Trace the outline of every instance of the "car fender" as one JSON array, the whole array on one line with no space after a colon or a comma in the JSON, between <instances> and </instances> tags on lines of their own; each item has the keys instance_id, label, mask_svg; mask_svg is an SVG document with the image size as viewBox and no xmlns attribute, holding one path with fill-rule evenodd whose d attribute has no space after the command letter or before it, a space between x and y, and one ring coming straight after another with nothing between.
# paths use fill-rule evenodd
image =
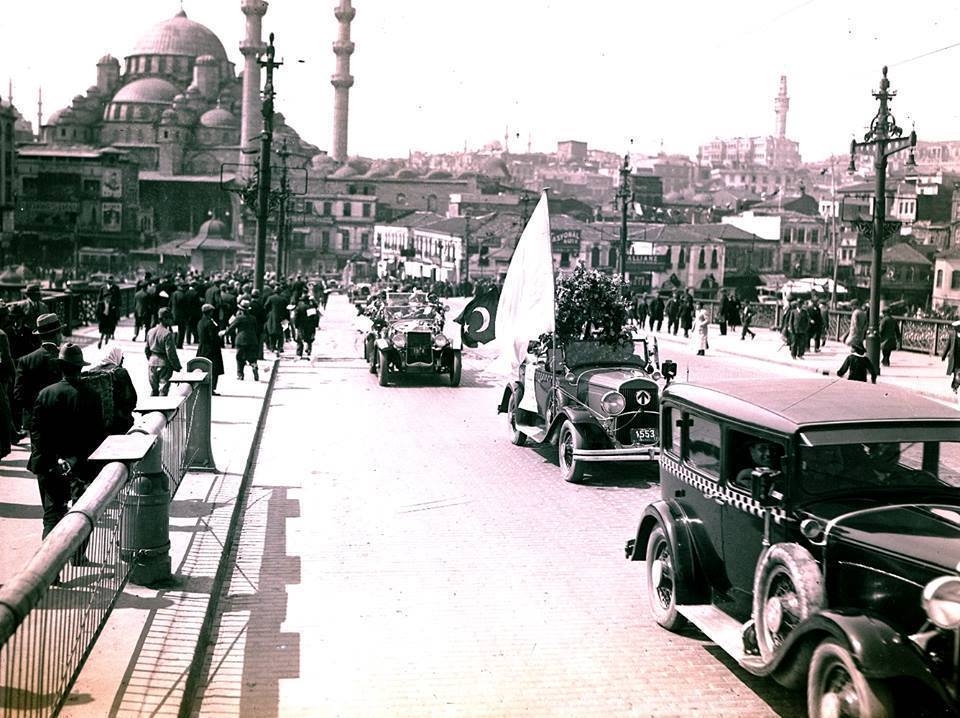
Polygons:
<instances>
[{"instance_id":1,"label":"car fender","mask_svg":"<svg viewBox=\"0 0 960 718\"><path fill-rule=\"evenodd\" d=\"M600 426L595 417L589 410L578 406L562 406L553 419L547 431L546 437L548 441L552 441L558 437L560 429L564 422L569 420L584 438L589 448L609 448L611 443L605 431Z\"/></svg>"},{"instance_id":2,"label":"car fender","mask_svg":"<svg viewBox=\"0 0 960 718\"><path fill-rule=\"evenodd\" d=\"M503 392L502 397L497 409L497 413L504 413L508 411L510 397L515 393L520 392L522 393L522 388L519 382L510 382L505 388Z\"/></svg>"},{"instance_id":3,"label":"car fender","mask_svg":"<svg viewBox=\"0 0 960 718\"><path fill-rule=\"evenodd\" d=\"M697 560L695 546L687 524L687 518L681 507L676 502L668 500L660 500L647 505L638 527L636 538L626 544L626 559L634 561L644 561L650 535L656 525L661 525L671 546L671 550L677 561L678 580L676 584L678 588L677 604L699 604L709 600L709 594Z\"/></svg>"}]
</instances>

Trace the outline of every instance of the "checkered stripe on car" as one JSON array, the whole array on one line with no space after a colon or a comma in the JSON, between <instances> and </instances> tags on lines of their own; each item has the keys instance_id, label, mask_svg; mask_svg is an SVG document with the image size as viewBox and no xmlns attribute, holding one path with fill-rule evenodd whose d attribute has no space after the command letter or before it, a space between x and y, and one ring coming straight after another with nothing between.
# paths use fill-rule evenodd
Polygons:
<instances>
[{"instance_id":1,"label":"checkered stripe on car","mask_svg":"<svg viewBox=\"0 0 960 718\"><path fill-rule=\"evenodd\" d=\"M688 467L676 461L661 454L660 460L662 468L669 472L701 493L712 497L716 497L728 504L740 510L762 518L765 511L770 511L774 522L779 524L787 520L787 515L785 510L778 508L764 509L759 502L752 499L749 495L736 491L704 477Z\"/></svg>"}]
</instances>

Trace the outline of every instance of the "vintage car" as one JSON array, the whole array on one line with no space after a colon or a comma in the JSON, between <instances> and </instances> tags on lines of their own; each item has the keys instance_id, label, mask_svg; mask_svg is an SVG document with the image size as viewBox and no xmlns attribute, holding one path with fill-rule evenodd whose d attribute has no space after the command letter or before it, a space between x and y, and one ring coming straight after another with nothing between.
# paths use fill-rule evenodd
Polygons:
<instances>
[{"instance_id":1,"label":"vintage car","mask_svg":"<svg viewBox=\"0 0 960 718\"><path fill-rule=\"evenodd\" d=\"M661 388L676 374L676 364L668 360L660 364L656 340L637 337L619 342L572 341L560 346L531 347L532 351L520 366L518 379L505 388L497 412L506 413L512 444L522 446L528 441L557 443L560 469L564 479L571 482L582 482L590 462L656 461L659 451L659 399Z\"/></svg>"},{"instance_id":2,"label":"vintage car","mask_svg":"<svg viewBox=\"0 0 960 718\"><path fill-rule=\"evenodd\" d=\"M394 372L406 374L422 373L449 374L451 387L458 387L461 380L462 360L459 334L452 339L444 334L444 307L428 303L401 305L383 302L372 321L372 328L365 339L365 356L370 363L370 371L377 374L380 386L387 386Z\"/></svg>"},{"instance_id":3,"label":"vintage car","mask_svg":"<svg viewBox=\"0 0 960 718\"><path fill-rule=\"evenodd\" d=\"M654 620L671 631L690 621L750 672L795 687L806 686L809 716L955 715L960 707L960 418L955 409L890 386L817 378L791 381L729 380L710 386L674 383L661 395L661 499L646 507L635 537L626 543L627 558L646 562L648 601Z\"/></svg>"}]
</instances>

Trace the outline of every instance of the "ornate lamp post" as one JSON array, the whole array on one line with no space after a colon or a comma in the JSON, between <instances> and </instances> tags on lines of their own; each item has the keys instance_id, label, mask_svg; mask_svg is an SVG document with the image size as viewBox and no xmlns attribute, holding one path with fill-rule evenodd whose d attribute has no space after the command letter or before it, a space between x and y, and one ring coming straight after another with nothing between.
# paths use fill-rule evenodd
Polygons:
<instances>
[{"instance_id":1,"label":"ornate lamp post","mask_svg":"<svg viewBox=\"0 0 960 718\"><path fill-rule=\"evenodd\" d=\"M871 225L865 224L859 227L872 241L873 255L871 270L869 325L865 339L867 354L876 368L880 369L879 309L883 246L886 235L891 227L899 227L899 223L889 223L885 222L886 208L885 186L888 156L908 148L910 152L906 165L915 168L914 149L918 139L914 130L907 138L902 137L903 131L897 124L888 105L897 92L889 90L888 68L883 66L879 91L873 92L873 96L879 101L879 108L862 142L851 141L849 172L855 172L855 155L859 148L876 147L875 164L876 180L873 220Z\"/></svg>"},{"instance_id":2,"label":"ornate lamp post","mask_svg":"<svg viewBox=\"0 0 960 718\"><path fill-rule=\"evenodd\" d=\"M628 201L631 197L630 178L629 155L625 154L622 165L620 169L620 184L617 191L616 198L620 201L621 209L620 248L620 267L621 281L626 285L627 245L627 221Z\"/></svg>"},{"instance_id":3,"label":"ornate lamp post","mask_svg":"<svg viewBox=\"0 0 960 718\"><path fill-rule=\"evenodd\" d=\"M254 287L262 291L264 283L265 261L271 178L271 146L272 140L275 93L273 83L273 70L283 63L275 61L274 33L270 33L265 59L257 62L266 69L266 78L262 96L263 131L261 135L261 147L259 161L257 208L257 230L255 252Z\"/></svg>"}]
</instances>

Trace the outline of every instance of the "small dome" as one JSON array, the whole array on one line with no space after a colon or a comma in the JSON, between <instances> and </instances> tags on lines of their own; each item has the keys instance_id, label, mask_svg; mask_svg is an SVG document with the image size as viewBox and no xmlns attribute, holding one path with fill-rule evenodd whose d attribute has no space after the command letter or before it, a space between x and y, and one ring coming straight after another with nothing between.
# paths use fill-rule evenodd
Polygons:
<instances>
[{"instance_id":1,"label":"small dome","mask_svg":"<svg viewBox=\"0 0 960 718\"><path fill-rule=\"evenodd\" d=\"M452 178L452 174L447 171L438 169L430 172L425 176L425 179L438 180L444 180Z\"/></svg>"},{"instance_id":2,"label":"small dome","mask_svg":"<svg viewBox=\"0 0 960 718\"><path fill-rule=\"evenodd\" d=\"M335 178L344 178L353 177L357 174L355 170L348 165L346 163L330 175Z\"/></svg>"},{"instance_id":3,"label":"small dome","mask_svg":"<svg viewBox=\"0 0 960 718\"><path fill-rule=\"evenodd\" d=\"M119 62L116 58L109 54L107 54L100 58L97 64L98 66L103 65L119 65Z\"/></svg>"},{"instance_id":4,"label":"small dome","mask_svg":"<svg viewBox=\"0 0 960 718\"><path fill-rule=\"evenodd\" d=\"M219 238L224 239L229 238L229 228L224 222L215 218L213 218L201 224L198 233L197 237L214 238Z\"/></svg>"},{"instance_id":5,"label":"small dome","mask_svg":"<svg viewBox=\"0 0 960 718\"><path fill-rule=\"evenodd\" d=\"M204 66L209 65L216 65L217 61L215 57L211 55L207 54L201 56L196 59L195 64Z\"/></svg>"},{"instance_id":6,"label":"small dome","mask_svg":"<svg viewBox=\"0 0 960 718\"><path fill-rule=\"evenodd\" d=\"M399 179L412 179L420 177L416 171L409 168L405 168L398 171L394 176L394 178Z\"/></svg>"},{"instance_id":7,"label":"small dome","mask_svg":"<svg viewBox=\"0 0 960 718\"><path fill-rule=\"evenodd\" d=\"M216 128L234 128L239 126L239 122L233 114L226 110L220 107L216 107L205 112L200 118L200 124L205 127Z\"/></svg>"},{"instance_id":8,"label":"small dome","mask_svg":"<svg viewBox=\"0 0 960 718\"><path fill-rule=\"evenodd\" d=\"M177 115L176 111L171 108L167 108L162 112L161 117L161 124L175 124L177 120Z\"/></svg>"},{"instance_id":9,"label":"small dome","mask_svg":"<svg viewBox=\"0 0 960 718\"><path fill-rule=\"evenodd\" d=\"M135 80L123 86L113 97L113 102L140 102L169 104L177 95L177 90L174 85L164 79L153 77L147 77Z\"/></svg>"},{"instance_id":10,"label":"small dome","mask_svg":"<svg viewBox=\"0 0 960 718\"><path fill-rule=\"evenodd\" d=\"M60 120L62 115L65 110L63 108L56 111L49 115L47 119L46 125L56 125Z\"/></svg>"},{"instance_id":11,"label":"small dome","mask_svg":"<svg viewBox=\"0 0 960 718\"><path fill-rule=\"evenodd\" d=\"M99 87L95 85L89 86L86 92L88 96L99 96L101 93Z\"/></svg>"},{"instance_id":12,"label":"small dome","mask_svg":"<svg viewBox=\"0 0 960 718\"><path fill-rule=\"evenodd\" d=\"M318 153L311 158L310 163L310 167L315 170L331 171L335 168L337 164L329 154L325 153Z\"/></svg>"},{"instance_id":13,"label":"small dome","mask_svg":"<svg viewBox=\"0 0 960 718\"><path fill-rule=\"evenodd\" d=\"M150 28L136 43L129 56L152 55L166 56L175 55L196 58L209 55L220 61L227 61L227 55L222 44L215 34L206 27L187 18L186 13L181 10L177 15Z\"/></svg>"},{"instance_id":14,"label":"small dome","mask_svg":"<svg viewBox=\"0 0 960 718\"><path fill-rule=\"evenodd\" d=\"M189 98L200 94L200 90L198 86L192 83L186 90L186 94Z\"/></svg>"}]
</instances>

